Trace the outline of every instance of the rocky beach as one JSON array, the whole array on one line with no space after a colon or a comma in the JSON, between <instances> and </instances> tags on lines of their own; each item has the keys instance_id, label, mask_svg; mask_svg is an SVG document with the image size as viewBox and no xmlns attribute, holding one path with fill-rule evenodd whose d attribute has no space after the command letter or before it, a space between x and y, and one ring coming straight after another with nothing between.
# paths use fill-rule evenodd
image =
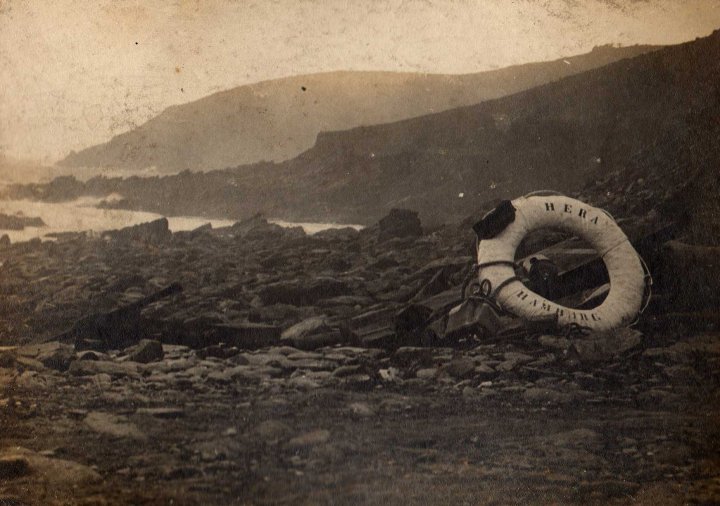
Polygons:
<instances>
[{"instance_id":1,"label":"rocky beach","mask_svg":"<svg viewBox=\"0 0 720 506\"><path fill-rule=\"evenodd\" d=\"M712 1L372 2L44 2L0 0L0 359L0 506L273 505L710 505L720 503L720 12Z\"/></svg>"},{"instance_id":2,"label":"rocky beach","mask_svg":"<svg viewBox=\"0 0 720 506\"><path fill-rule=\"evenodd\" d=\"M462 299L461 286L473 273L473 233L467 223L424 230L415 212L397 210L361 232L348 227L308 235L300 228L283 228L257 216L228 227L171 233L165 219L102 234L60 233L51 241L18 242L0 249L1 275L0 422L3 444L0 460L0 501L4 504L545 504L554 502L592 504L709 504L720 492L720 459L717 454L720 363L717 322L688 301L679 311L662 304L664 286L638 326L603 335L567 336L528 331L451 340L431 339L415 330L424 310L440 312ZM657 219L657 212L627 220L634 228ZM671 242L655 245L661 258L679 250Z\"/></svg>"}]
</instances>

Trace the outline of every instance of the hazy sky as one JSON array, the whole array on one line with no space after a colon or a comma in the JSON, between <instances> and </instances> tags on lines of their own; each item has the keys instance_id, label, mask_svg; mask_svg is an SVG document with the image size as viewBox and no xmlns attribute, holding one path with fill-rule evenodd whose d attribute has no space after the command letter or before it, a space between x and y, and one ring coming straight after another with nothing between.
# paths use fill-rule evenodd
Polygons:
<instances>
[{"instance_id":1,"label":"hazy sky","mask_svg":"<svg viewBox=\"0 0 720 506\"><path fill-rule=\"evenodd\" d=\"M720 27L720 0L281 0L0 0L0 154L54 161L70 151L104 141L143 122L170 105L186 102L238 85L290 75L344 69L466 73L587 52L598 44L673 44L703 36Z\"/></svg>"}]
</instances>

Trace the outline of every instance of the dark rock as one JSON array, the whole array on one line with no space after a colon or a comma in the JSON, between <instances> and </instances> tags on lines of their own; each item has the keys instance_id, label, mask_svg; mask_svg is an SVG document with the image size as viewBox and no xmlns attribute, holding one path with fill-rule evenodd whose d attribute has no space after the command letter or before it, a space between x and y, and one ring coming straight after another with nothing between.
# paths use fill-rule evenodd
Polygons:
<instances>
[{"instance_id":1,"label":"dark rock","mask_svg":"<svg viewBox=\"0 0 720 506\"><path fill-rule=\"evenodd\" d=\"M11 241L8 235L7 234L3 234L0 238L0 249L3 249L8 247L11 245Z\"/></svg>"},{"instance_id":2,"label":"dark rock","mask_svg":"<svg viewBox=\"0 0 720 506\"><path fill-rule=\"evenodd\" d=\"M29 217L18 215L8 215L0 213L0 230L22 230L26 227L44 227L46 225L42 219L38 217ZM9 237L8 242L9 244Z\"/></svg>"},{"instance_id":3,"label":"dark rock","mask_svg":"<svg viewBox=\"0 0 720 506\"><path fill-rule=\"evenodd\" d=\"M141 363L147 363L159 361L163 359L164 355L162 345L158 340L143 339L135 346L129 350L128 360Z\"/></svg>"},{"instance_id":4,"label":"dark rock","mask_svg":"<svg viewBox=\"0 0 720 506\"><path fill-rule=\"evenodd\" d=\"M293 305L285 304L273 304L275 305L264 306L250 309L248 316L249 322L262 323L270 323L276 325L284 325L293 324L302 319L303 315L306 311Z\"/></svg>"},{"instance_id":5,"label":"dark rock","mask_svg":"<svg viewBox=\"0 0 720 506\"><path fill-rule=\"evenodd\" d=\"M359 235L359 231L351 227L344 227L342 228L331 228L320 231L313 235L314 237L325 240L347 242L356 239Z\"/></svg>"},{"instance_id":6,"label":"dark rock","mask_svg":"<svg viewBox=\"0 0 720 506\"><path fill-rule=\"evenodd\" d=\"M382 241L394 238L418 237L423 235L422 225L417 212L404 209L392 209L389 214L380 220L378 224L379 228L379 239Z\"/></svg>"},{"instance_id":7,"label":"dark rock","mask_svg":"<svg viewBox=\"0 0 720 506\"><path fill-rule=\"evenodd\" d=\"M289 304L297 306L307 306L312 305L321 299L350 294L353 292L346 282L333 278L321 277L306 282L300 281L283 281L269 284L264 286L258 290L258 295L265 305L278 304Z\"/></svg>"},{"instance_id":8,"label":"dark rock","mask_svg":"<svg viewBox=\"0 0 720 506\"><path fill-rule=\"evenodd\" d=\"M210 357L225 359L238 355L240 351L237 347L231 346L232 347L225 346L225 343L221 343L219 344L206 347L197 351L196 355L200 358L204 359Z\"/></svg>"},{"instance_id":9,"label":"dark rock","mask_svg":"<svg viewBox=\"0 0 720 506\"><path fill-rule=\"evenodd\" d=\"M395 317L395 331L400 340L404 341L408 343L413 342L420 345L422 335L428 320L432 313L432 309L422 305L413 304L400 311Z\"/></svg>"},{"instance_id":10,"label":"dark rock","mask_svg":"<svg viewBox=\"0 0 720 506\"><path fill-rule=\"evenodd\" d=\"M19 456L4 456L0 458L0 480L8 480L13 479L27 475L31 473L30 466L26 458Z\"/></svg>"},{"instance_id":11,"label":"dark rock","mask_svg":"<svg viewBox=\"0 0 720 506\"><path fill-rule=\"evenodd\" d=\"M147 415L152 416L156 418L167 419L174 419L182 417L185 415L185 411L181 408L169 407L159 407L155 408L140 408L136 410L137 414Z\"/></svg>"},{"instance_id":12,"label":"dark rock","mask_svg":"<svg viewBox=\"0 0 720 506\"><path fill-rule=\"evenodd\" d=\"M607 361L611 360L627 352L637 348L642 344L642 333L628 328L624 328L604 333L598 333L592 334L581 339L575 339L568 349L567 354L568 358L572 360L577 360L582 363L589 363Z\"/></svg>"},{"instance_id":13,"label":"dark rock","mask_svg":"<svg viewBox=\"0 0 720 506\"><path fill-rule=\"evenodd\" d=\"M392 357L393 362L403 366L418 365L416 364L425 365L430 365L432 364L435 351L433 348L415 347L406 346L398 348L394 353Z\"/></svg>"},{"instance_id":14,"label":"dark rock","mask_svg":"<svg viewBox=\"0 0 720 506\"><path fill-rule=\"evenodd\" d=\"M135 241L151 243L161 242L170 238L172 234L170 230L167 218L161 218L153 221L136 225L118 230L105 232L103 235L118 241Z\"/></svg>"},{"instance_id":15,"label":"dark rock","mask_svg":"<svg viewBox=\"0 0 720 506\"><path fill-rule=\"evenodd\" d=\"M444 368L445 372L454 378L461 379L472 377L474 374L476 366L473 360L466 358L457 358L448 363Z\"/></svg>"},{"instance_id":16,"label":"dark rock","mask_svg":"<svg viewBox=\"0 0 720 506\"><path fill-rule=\"evenodd\" d=\"M181 292L182 288L179 284L174 283L148 296L131 303L107 312L92 314L77 321L72 329L57 337L61 341L74 339L76 350L93 349L103 351L110 349L122 349L136 343L145 336L148 330L141 317L141 312L143 308L168 296Z\"/></svg>"},{"instance_id":17,"label":"dark rock","mask_svg":"<svg viewBox=\"0 0 720 506\"><path fill-rule=\"evenodd\" d=\"M257 323L239 323L235 324L224 324L214 325L211 330L206 336L208 342L218 343L222 343L242 349L254 349L274 345L279 342L281 333L281 328L277 326Z\"/></svg>"},{"instance_id":18,"label":"dark rock","mask_svg":"<svg viewBox=\"0 0 720 506\"><path fill-rule=\"evenodd\" d=\"M685 311L695 311L720 307L720 277L718 273L720 269L720 247L714 246L696 246L673 240L666 243L662 251L662 275L661 280L669 296L668 304L674 312Z\"/></svg>"},{"instance_id":19,"label":"dark rock","mask_svg":"<svg viewBox=\"0 0 720 506\"><path fill-rule=\"evenodd\" d=\"M360 343L364 346L370 348L380 348L388 350L396 349L398 346L398 339L394 330L390 327L383 328L377 329L362 334L359 338Z\"/></svg>"}]
</instances>

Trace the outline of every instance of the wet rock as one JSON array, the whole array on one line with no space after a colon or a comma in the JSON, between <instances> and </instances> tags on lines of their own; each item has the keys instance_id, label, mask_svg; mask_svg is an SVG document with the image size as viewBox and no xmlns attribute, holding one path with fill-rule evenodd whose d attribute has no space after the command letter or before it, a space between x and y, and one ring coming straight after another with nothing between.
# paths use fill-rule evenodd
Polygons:
<instances>
[{"instance_id":1,"label":"wet rock","mask_svg":"<svg viewBox=\"0 0 720 506\"><path fill-rule=\"evenodd\" d=\"M383 241L394 238L414 237L418 237L423 235L422 225L417 212L404 209L392 209L389 214L380 220L378 224L379 234L379 239Z\"/></svg>"},{"instance_id":2,"label":"wet rock","mask_svg":"<svg viewBox=\"0 0 720 506\"><path fill-rule=\"evenodd\" d=\"M128 360L135 362L147 364L146 363L159 361L163 359L164 355L162 344L156 340L143 339L134 347L128 350Z\"/></svg>"},{"instance_id":3,"label":"wet rock","mask_svg":"<svg viewBox=\"0 0 720 506\"><path fill-rule=\"evenodd\" d=\"M133 424L125 417L109 413L99 412L91 412L84 418L84 423L94 431L103 434L119 438L140 439L144 439L145 435Z\"/></svg>"}]
</instances>

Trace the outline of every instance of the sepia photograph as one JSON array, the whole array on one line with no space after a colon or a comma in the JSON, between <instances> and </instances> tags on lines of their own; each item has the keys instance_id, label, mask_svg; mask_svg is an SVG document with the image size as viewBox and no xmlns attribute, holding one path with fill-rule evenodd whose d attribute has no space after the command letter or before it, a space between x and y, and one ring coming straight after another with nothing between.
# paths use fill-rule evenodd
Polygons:
<instances>
[{"instance_id":1,"label":"sepia photograph","mask_svg":"<svg viewBox=\"0 0 720 506\"><path fill-rule=\"evenodd\" d=\"M269 505L711 505L720 503L720 0L0 0L0 506Z\"/></svg>"}]
</instances>

